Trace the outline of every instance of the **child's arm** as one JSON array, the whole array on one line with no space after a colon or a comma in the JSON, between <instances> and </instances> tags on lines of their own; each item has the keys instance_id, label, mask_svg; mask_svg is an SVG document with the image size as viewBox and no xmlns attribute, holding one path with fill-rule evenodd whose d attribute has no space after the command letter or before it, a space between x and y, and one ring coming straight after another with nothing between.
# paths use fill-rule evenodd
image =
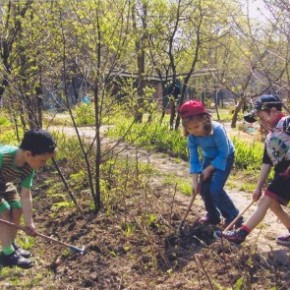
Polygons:
<instances>
[{"instance_id":1,"label":"child's arm","mask_svg":"<svg viewBox=\"0 0 290 290\"><path fill-rule=\"evenodd\" d=\"M194 173L193 175L192 173L193 187L193 194L195 192L196 193L198 189L198 174Z\"/></svg>"},{"instance_id":2,"label":"child's arm","mask_svg":"<svg viewBox=\"0 0 290 290\"><path fill-rule=\"evenodd\" d=\"M195 137L188 137L187 142L189 154L189 166L190 174L197 174L201 173L201 165L199 159L199 155L196 142L194 138Z\"/></svg>"},{"instance_id":3,"label":"child's arm","mask_svg":"<svg viewBox=\"0 0 290 290\"><path fill-rule=\"evenodd\" d=\"M25 225L27 228L27 233L31 235L33 235L35 231L35 226L33 222L32 213L32 197L31 190L26 188L24 188L22 187L20 196L21 198L21 202L24 219Z\"/></svg>"},{"instance_id":4,"label":"child's arm","mask_svg":"<svg viewBox=\"0 0 290 290\"><path fill-rule=\"evenodd\" d=\"M216 148L218 152L218 153L214 160L211 161L212 168L208 168L209 173L210 173L215 169L221 170L224 171L226 167L227 160L230 154L231 150L231 143L229 138L225 130L222 126L218 126L214 128L214 131L213 136Z\"/></svg>"},{"instance_id":5,"label":"child's arm","mask_svg":"<svg viewBox=\"0 0 290 290\"><path fill-rule=\"evenodd\" d=\"M272 166L269 164L263 163L261 169L259 179L255 190L252 196L252 199L256 201L257 200L259 199L262 193L262 190L267 178Z\"/></svg>"},{"instance_id":6,"label":"child's arm","mask_svg":"<svg viewBox=\"0 0 290 290\"><path fill-rule=\"evenodd\" d=\"M211 177L212 173L215 169L216 168L212 165L207 166L202 172L202 175L204 180L207 180Z\"/></svg>"}]
</instances>

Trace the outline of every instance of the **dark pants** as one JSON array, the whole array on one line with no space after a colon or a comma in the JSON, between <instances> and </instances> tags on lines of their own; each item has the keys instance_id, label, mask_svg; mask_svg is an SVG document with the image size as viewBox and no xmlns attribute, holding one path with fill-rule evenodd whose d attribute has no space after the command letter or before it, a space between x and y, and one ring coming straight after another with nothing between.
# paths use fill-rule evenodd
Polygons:
<instances>
[{"instance_id":1,"label":"dark pants","mask_svg":"<svg viewBox=\"0 0 290 290\"><path fill-rule=\"evenodd\" d=\"M233 202L223 188L232 168L235 158L233 152L227 159L225 171L223 171L216 169L213 172L211 177L207 180L202 182L201 191L201 195L205 204L205 210L206 208L208 218L214 223L219 223L221 214L225 218L226 223L230 222L237 216L239 212L233 203ZM203 168L206 168L210 163L212 159L205 158L203 164Z\"/></svg>"}]
</instances>

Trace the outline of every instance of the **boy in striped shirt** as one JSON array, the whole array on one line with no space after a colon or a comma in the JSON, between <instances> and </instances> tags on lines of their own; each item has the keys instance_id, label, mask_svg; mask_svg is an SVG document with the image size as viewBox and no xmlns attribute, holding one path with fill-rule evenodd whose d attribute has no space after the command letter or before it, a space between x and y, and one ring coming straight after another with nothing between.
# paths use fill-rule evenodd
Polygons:
<instances>
[{"instance_id":1,"label":"boy in striped shirt","mask_svg":"<svg viewBox=\"0 0 290 290\"><path fill-rule=\"evenodd\" d=\"M47 131L40 129L33 129L26 132L19 147L4 145L0 146L0 219L2 219L19 225L22 214L23 212L26 233L33 236L35 232L35 227L32 216L32 197L31 190L36 169L38 169L45 165L46 161L53 157L56 148L56 144L53 138ZM31 253L20 248L15 242L17 229L0 222L0 239L2 247L2 251L0 255L0 262L2 266L10 266L8 267L18 266L22 268L28 268L32 267L32 263L29 258ZM19 194L16 188L20 189Z\"/></svg>"}]
</instances>

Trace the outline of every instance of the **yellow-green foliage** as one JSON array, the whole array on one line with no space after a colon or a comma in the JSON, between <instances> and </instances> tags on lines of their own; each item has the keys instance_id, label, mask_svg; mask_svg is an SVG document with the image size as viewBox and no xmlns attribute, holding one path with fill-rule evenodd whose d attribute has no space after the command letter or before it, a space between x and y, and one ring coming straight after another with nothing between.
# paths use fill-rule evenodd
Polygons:
<instances>
[{"instance_id":1,"label":"yellow-green foliage","mask_svg":"<svg viewBox=\"0 0 290 290\"><path fill-rule=\"evenodd\" d=\"M81 126L88 125L94 125L95 123L95 111L94 104L88 104L82 103L79 105L77 105L73 111L77 125Z\"/></svg>"},{"instance_id":2,"label":"yellow-green foliage","mask_svg":"<svg viewBox=\"0 0 290 290\"><path fill-rule=\"evenodd\" d=\"M6 126L10 126L12 125L8 118L7 119L6 112L4 110L0 110L0 125L1 127Z\"/></svg>"},{"instance_id":3,"label":"yellow-green foliage","mask_svg":"<svg viewBox=\"0 0 290 290\"><path fill-rule=\"evenodd\" d=\"M174 186L177 185L177 190L181 192L186 195L191 195L192 191L192 185L190 179L184 181L184 179L176 177L175 175L170 175L172 176L166 176L164 180L164 184L170 185Z\"/></svg>"},{"instance_id":4,"label":"yellow-green foliage","mask_svg":"<svg viewBox=\"0 0 290 290\"><path fill-rule=\"evenodd\" d=\"M236 282L234 286L234 290L241 290L246 289L245 287L247 283L247 279L246 281L245 277L240 277Z\"/></svg>"},{"instance_id":5,"label":"yellow-green foliage","mask_svg":"<svg viewBox=\"0 0 290 290\"><path fill-rule=\"evenodd\" d=\"M13 129L8 129L4 131L1 130L0 137L0 144L10 145L17 146L19 145L20 141L17 140L17 137ZM21 134L20 139L22 138L22 134L24 133L20 132Z\"/></svg>"},{"instance_id":6,"label":"yellow-green foliage","mask_svg":"<svg viewBox=\"0 0 290 290\"><path fill-rule=\"evenodd\" d=\"M77 168L81 163L83 167L83 158L80 158L81 155L80 146L78 139L74 136L65 135L64 133L60 133L54 136L57 142L57 153L56 157L58 160L67 159L69 156L69 162L72 167L73 165L73 168ZM84 146L85 149L88 145L86 142L83 142Z\"/></svg>"},{"instance_id":7,"label":"yellow-green foliage","mask_svg":"<svg viewBox=\"0 0 290 290\"><path fill-rule=\"evenodd\" d=\"M124 222L122 222L120 227L124 236L128 238L132 236L134 233L136 229L136 225L132 223Z\"/></svg>"},{"instance_id":8,"label":"yellow-green foliage","mask_svg":"<svg viewBox=\"0 0 290 290\"><path fill-rule=\"evenodd\" d=\"M85 179L86 179L86 172L84 170L80 170L79 172L74 173L70 175L70 184L74 189L75 190L76 190L82 187L83 184Z\"/></svg>"},{"instance_id":9,"label":"yellow-green foliage","mask_svg":"<svg viewBox=\"0 0 290 290\"><path fill-rule=\"evenodd\" d=\"M52 205L51 210L52 212L59 211L59 210L73 208L75 206L73 202L71 201L63 201L61 202L57 202Z\"/></svg>"},{"instance_id":10,"label":"yellow-green foliage","mask_svg":"<svg viewBox=\"0 0 290 290\"><path fill-rule=\"evenodd\" d=\"M254 140L253 142L247 142L234 137L233 140L236 150L236 154L235 167L241 169L256 169L260 168L262 159L263 149L264 145L260 142Z\"/></svg>"}]
</instances>

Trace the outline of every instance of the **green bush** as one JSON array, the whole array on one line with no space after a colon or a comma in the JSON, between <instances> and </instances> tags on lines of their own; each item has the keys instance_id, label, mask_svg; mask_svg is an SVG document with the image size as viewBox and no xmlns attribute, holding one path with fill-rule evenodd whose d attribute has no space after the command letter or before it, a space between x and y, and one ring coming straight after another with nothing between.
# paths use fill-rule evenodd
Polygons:
<instances>
[{"instance_id":1,"label":"green bush","mask_svg":"<svg viewBox=\"0 0 290 290\"><path fill-rule=\"evenodd\" d=\"M242 141L239 139L234 137L232 139L236 149L236 152L235 167L239 169L250 169L248 170L254 169L252 170L258 169L261 167L261 163L263 151L263 147L264 145L260 142L254 140L254 141L250 143L248 142Z\"/></svg>"},{"instance_id":2,"label":"green bush","mask_svg":"<svg viewBox=\"0 0 290 290\"><path fill-rule=\"evenodd\" d=\"M95 109L93 104L89 104L81 103L80 105L76 106L74 110L75 120L78 126L92 125L95 124Z\"/></svg>"},{"instance_id":3,"label":"green bush","mask_svg":"<svg viewBox=\"0 0 290 290\"><path fill-rule=\"evenodd\" d=\"M11 125L11 124L7 117L4 115L3 114L2 110L0 110L0 126L6 126Z\"/></svg>"}]
</instances>

